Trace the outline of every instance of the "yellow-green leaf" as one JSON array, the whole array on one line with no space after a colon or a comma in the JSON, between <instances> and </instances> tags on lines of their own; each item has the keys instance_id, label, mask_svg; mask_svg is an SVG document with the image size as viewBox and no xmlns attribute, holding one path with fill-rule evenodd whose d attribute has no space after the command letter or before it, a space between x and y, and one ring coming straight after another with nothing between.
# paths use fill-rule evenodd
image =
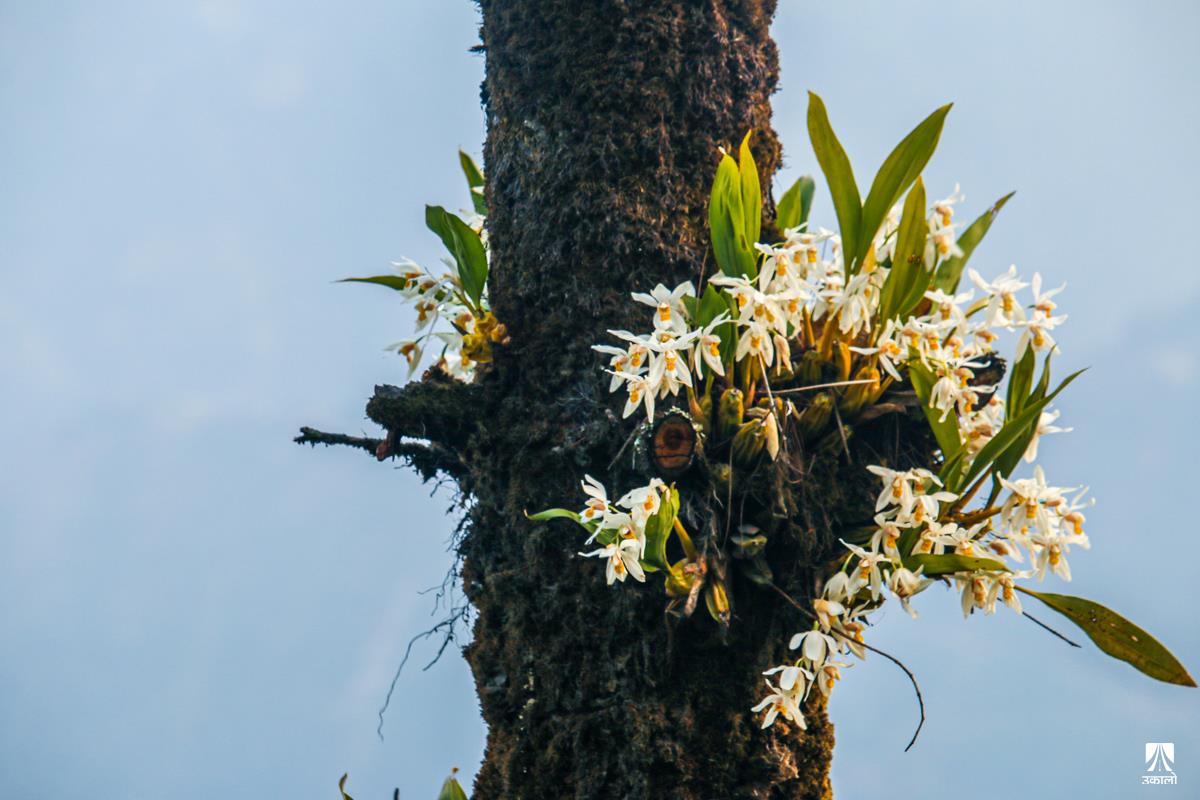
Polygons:
<instances>
[{"instance_id":1,"label":"yellow-green leaf","mask_svg":"<svg viewBox=\"0 0 1200 800\"><path fill-rule=\"evenodd\" d=\"M882 290L881 303L881 321L885 322L897 316L904 320L911 298L915 295L918 302L930 277L924 265L924 256L928 224L925 218L926 196L922 180L918 176L905 201L898 230L895 253L891 269Z\"/></svg>"},{"instance_id":2,"label":"yellow-green leaf","mask_svg":"<svg viewBox=\"0 0 1200 800\"><path fill-rule=\"evenodd\" d=\"M483 173L474 160L465 151L459 150L460 165L467 181L475 212L481 215L487 215L487 206L483 195L484 179Z\"/></svg>"},{"instance_id":3,"label":"yellow-green leaf","mask_svg":"<svg viewBox=\"0 0 1200 800\"><path fill-rule=\"evenodd\" d=\"M363 277L354 277L342 279L336 282L359 282L376 284L385 286L398 291L402 291L407 288L408 280L398 275L379 275L381 276Z\"/></svg>"},{"instance_id":4,"label":"yellow-green leaf","mask_svg":"<svg viewBox=\"0 0 1200 800\"><path fill-rule=\"evenodd\" d=\"M977 570L996 571L1010 571L1008 567L1000 561L988 558L966 556L955 554L917 554L903 558L910 570L923 566L923 575L932 577L962 572L972 572Z\"/></svg>"},{"instance_id":5,"label":"yellow-green leaf","mask_svg":"<svg viewBox=\"0 0 1200 800\"><path fill-rule=\"evenodd\" d=\"M579 514L577 512L562 508L552 508L533 514L526 513L526 517L533 521L543 521L560 518L569 519L578 523L582 524Z\"/></svg>"},{"instance_id":6,"label":"yellow-green leaf","mask_svg":"<svg viewBox=\"0 0 1200 800\"><path fill-rule=\"evenodd\" d=\"M952 104L946 104L936 110L914 128L893 150L885 160L874 180L862 207L859 241L856 251L861 261L888 212L921 173L935 150L947 115Z\"/></svg>"},{"instance_id":7,"label":"yellow-green leaf","mask_svg":"<svg viewBox=\"0 0 1200 800\"><path fill-rule=\"evenodd\" d=\"M796 228L808 221L815 188L815 182L812 176L805 175L800 178L785 192L776 206L776 226L781 233L786 230Z\"/></svg>"},{"instance_id":8,"label":"yellow-green leaf","mask_svg":"<svg viewBox=\"0 0 1200 800\"><path fill-rule=\"evenodd\" d=\"M1102 651L1115 658L1125 661L1147 675L1163 682L1192 687L1198 685L1186 669L1171 652L1148 632L1104 606L1086 599L1067 595L1039 592L1018 586L1018 590L1037 598L1052 609L1062 614L1083 630Z\"/></svg>"},{"instance_id":9,"label":"yellow-green leaf","mask_svg":"<svg viewBox=\"0 0 1200 800\"><path fill-rule=\"evenodd\" d=\"M739 166L741 201L743 216L743 229L746 240L751 248L759 240L761 231L762 201L760 182L757 167L749 146L749 142L753 131L746 132L739 150Z\"/></svg>"},{"instance_id":10,"label":"yellow-green leaf","mask_svg":"<svg viewBox=\"0 0 1200 800\"><path fill-rule=\"evenodd\" d=\"M452 774L444 783L438 796L437 800L468 800L468 797L454 775Z\"/></svg>"},{"instance_id":11,"label":"yellow-green leaf","mask_svg":"<svg viewBox=\"0 0 1200 800\"><path fill-rule=\"evenodd\" d=\"M861 254L857 251L863 212L860 197L849 159L831 127L824 103L818 95L809 91L809 101L807 121L810 138L814 152L830 189L842 239L844 259L848 275L856 272L856 261Z\"/></svg>"},{"instance_id":12,"label":"yellow-green leaf","mask_svg":"<svg viewBox=\"0 0 1200 800\"><path fill-rule=\"evenodd\" d=\"M962 255L948 258L939 266L933 283L934 287L950 294L954 294L959 284L963 270L973 251L982 240L998 213L1016 192L1010 192L1001 198L970 225L956 240L959 247L962 251Z\"/></svg>"},{"instance_id":13,"label":"yellow-green leaf","mask_svg":"<svg viewBox=\"0 0 1200 800\"><path fill-rule=\"evenodd\" d=\"M962 446L961 435L957 421L957 415L953 410L944 416L942 411L930 405L932 389L936 378L926 365L914 362L909 364L908 371L910 380L937 441L947 461L953 459L959 452Z\"/></svg>"}]
</instances>

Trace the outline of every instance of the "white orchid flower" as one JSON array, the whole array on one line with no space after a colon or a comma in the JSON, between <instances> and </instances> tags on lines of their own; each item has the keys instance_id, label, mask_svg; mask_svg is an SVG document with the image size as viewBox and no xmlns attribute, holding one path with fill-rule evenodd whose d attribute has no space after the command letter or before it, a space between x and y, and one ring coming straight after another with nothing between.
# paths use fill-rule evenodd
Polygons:
<instances>
[{"instance_id":1,"label":"white orchid flower","mask_svg":"<svg viewBox=\"0 0 1200 800\"><path fill-rule=\"evenodd\" d=\"M765 709L766 713L762 725L763 729L771 726L780 714L803 730L807 727L800 707L801 697L792 692L777 689L770 681L766 681L767 686L771 690L767 697L750 710L756 713Z\"/></svg>"},{"instance_id":2,"label":"white orchid flower","mask_svg":"<svg viewBox=\"0 0 1200 800\"><path fill-rule=\"evenodd\" d=\"M636 301L653 307L656 311L654 322L655 330L671 330L682 332L686 330L686 309L682 301L684 297L695 296L695 286L689 281L680 284L672 290L668 290L661 282L649 293L633 293L632 298Z\"/></svg>"},{"instance_id":3,"label":"white orchid flower","mask_svg":"<svg viewBox=\"0 0 1200 800\"><path fill-rule=\"evenodd\" d=\"M645 582L645 573L639 561L639 546L636 539L619 539L614 543L594 551L579 554L586 557L597 557L606 559L606 578L608 585L618 582L624 582L629 575L639 582Z\"/></svg>"},{"instance_id":4,"label":"white orchid flower","mask_svg":"<svg viewBox=\"0 0 1200 800\"><path fill-rule=\"evenodd\" d=\"M985 281L973 268L968 270L969 277L976 286L987 295L985 318L987 327L1002 327L1009 328L1025 319L1024 311L1016 301L1014 293L1030 285L1017 278L1016 266L1012 265L1007 271L990 282Z\"/></svg>"},{"instance_id":5,"label":"white orchid flower","mask_svg":"<svg viewBox=\"0 0 1200 800\"><path fill-rule=\"evenodd\" d=\"M1039 439L1043 436L1049 434L1071 432L1072 428L1059 427L1053 424L1059 417L1061 413L1057 410L1052 411L1042 411L1033 436L1023 455L1024 460L1028 463L1034 462L1037 458Z\"/></svg>"}]
</instances>

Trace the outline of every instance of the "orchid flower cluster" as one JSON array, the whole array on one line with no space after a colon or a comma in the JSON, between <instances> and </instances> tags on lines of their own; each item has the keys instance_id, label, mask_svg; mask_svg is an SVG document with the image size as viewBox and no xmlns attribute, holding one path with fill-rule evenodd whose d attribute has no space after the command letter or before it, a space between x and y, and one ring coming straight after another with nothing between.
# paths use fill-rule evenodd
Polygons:
<instances>
[{"instance_id":1,"label":"orchid flower cluster","mask_svg":"<svg viewBox=\"0 0 1200 800\"><path fill-rule=\"evenodd\" d=\"M605 559L608 584L662 570L667 596L688 616L702 593L711 616L725 627L732 620L730 584L733 563L753 584L774 589L769 541L799 510L789 487L803 476L804 455L854 458L848 440L858 432L870 437L873 421L893 413L926 430L929 463L863 465L880 487L872 505L864 496L863 523L840 531L840 565L818 581L807 615L812 625L789 640L796 659L766 671L767 696L755 708L767 728L781 717L804 729L803 707L813 688L826 697L849 663L871 649L863 637L870 614L891 596L915 619L912 599L936 581L956 589L965 616L1006 606L1020 614L1020 593L1037 598L1084 629L1104 650L1161 680L1194 685L1180 663L1146 632L1093 601L1037 591L1019 582L1054 575L1069 582L1068 554L1091 546L1084 529L1087 489L1050 486L1040 465L1027 478L1014 475L1021 463L1034 464L1042 436L1065 431L1050 405L1079 372L1050 389L1050 361L1058 351L1053 332L1066 320L1054 301L1064 287L1047 289L1039 273L1024 281L1014 266L989 279L966 264L1010 194L966 227L954 218L964 199L958 190L928 205L921 174L935 147L949 106L936 110L903 140L885 162L863 202L819 97L812 96L808 123L818 161L830 186L841 232L815 227L808 220L815 181L803 177L779 200L775 222L781 240L763 244L761 191L747 133L736 160L723 151L709 203L709 224L719 275L632 294L633 301L650 308L648 332L608 331L616 341L593 346L604 358L610 392L624 392L624 417L644 412L649 433L684 410L704 443L704 477L697 479L704 492L750 520L697 547L679 515L679 489L656 478L612 504L599 481L586 477L587 506L580 512L552 509L532 518L569 517L583 525L600 548L584 554ZM1016 338L1011 366L997 352L1004 335ZM677 538L683 558L668 558L667 542Z\"/></svg>"},{"instance_id":2,"label":"orchid flower cluster","mask_svg":"<svg viewBox=\"0 0 1200 800\"><path fill-rule=\"evenodd\" d=\"M426 226L440 238L451 255L442 259L448 270L437 275L408 258L392 264L397 274L343 279L347 282L373 283L395 289L407 301L412 303L416 315L415 336L389 345L386 350L396 352L407 361L410 377L421 363L427 349L436 351L433 368L465 383L474 380L479 365L492 361L493 346L505 344L508 340L506 328L491 311L487 293L488 261L487 235L485 225L487 208L483 195L484 178L480 169L466 153L460 152L460 163L467 180L473 203L473 209L457 215L437 206L426 206Z\"/></svg>"}]
</instances>

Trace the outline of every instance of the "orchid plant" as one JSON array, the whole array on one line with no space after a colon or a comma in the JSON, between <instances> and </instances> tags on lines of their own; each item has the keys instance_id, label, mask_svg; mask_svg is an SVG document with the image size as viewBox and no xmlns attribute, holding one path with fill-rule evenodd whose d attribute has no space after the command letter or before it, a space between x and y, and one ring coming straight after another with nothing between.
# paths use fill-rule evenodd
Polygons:
<instances>
[{"instance_id":1,"label":"orchid plant","mask_svg":"<svg viewBox=\"0 0 1200 800\"><path fill-rule=\"evenodd\" d=\"M890 413L912 417L926 428L932 454L927 464L863 464L879 488L871 520L841 532L842 555L821 575L808 617L812 624L789 640L796 657L765 672L766 695L756 707L765 728L782 719L804 729L804 703L814 691L827 696L845 668L871 650L863 635L870 616L891 597L915 618L913 599L936 581L954 588L965 616L995 613L1000 604L1020 613L1022 595L1038 599L1079 626L1101 649L1159 680L1195 687L1191 676L1165 647L1139 627L1093 601L1031 589L1050 575L1070 581L1069 557L1091 545L1084 528L1088 490L1051 485L1036 460L1042 436L1064 432L1051 405L1079 372L1050 387L1055 330L1067 320L1055 302L1063 287L1047 288L1040 273L1024 280L1013 266L989 278L967 265L1010 193L965 227L956 217L964 199L958 190L930 203L921 175L935 148L950 106L937 109L902 140L883 163L864 200L819 96L810 95L808 127L815 154L832 194L839 232L815 226L808 219L816 182L806 175L785 193L775 208L776 241L762 242L762 196L748 132L735 157L723 150L711 191L709 226L719 272L700 281L633 293L632 300L650 308L647 332L610 331L613 341L599 344L611 392L624 392L623 414L655 422L667 407L685 409L705 442L708 479L721 502L744 510L746 522L699 548L680 517L680 489L657 477L612 501L602 483L587 475L582 487L587 499L583 510L549 509L532 519L570 518L587 530L585 555L603 560L607 584L647 581L647 572L661 572L670 601L689 615L703 596L708 613L722 626L730 625L729 571L735 566L761 587L774 587L764 553L772 518L797 512L783 479L798 453L845 451L854 427ZM998 355L1004 338L1015 339L1010 363ZM669 559L667 545L674 538L683 557Z\"/></svg>"},{"instance_id":2,"label":"orchid plant","mask_svg":"<svg viewBox=\"0 0 1200 800\"><path fill-rule=\"evenodd\" d=\"M427 350L437 351L432 368L467 383L474 380L478 365L492 361L493 347L509 340L506 328L491 311L487 290L489 263L485 223L487 208L483 193L484 175L470 156L460 150L459 159L472 198L472 209L457 215L437 206L426 206L426 226L440 238L449 253L443 260L448 270L437 275L408 258L393 263L395 274L346 279L342 282L360 282L381 285L398 291L406 301L412 302L416 316L416 336L387 346L386 350L396 352L407 361L410 377L420 364Z\"/></svg>"}]
</instances>

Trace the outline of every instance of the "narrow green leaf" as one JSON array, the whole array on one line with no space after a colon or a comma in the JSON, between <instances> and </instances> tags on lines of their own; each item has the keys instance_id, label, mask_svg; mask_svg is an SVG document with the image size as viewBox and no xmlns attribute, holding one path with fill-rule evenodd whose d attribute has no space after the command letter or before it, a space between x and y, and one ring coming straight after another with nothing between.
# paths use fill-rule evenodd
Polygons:
<instances>
[{"instance_id":1,"label":"narrow green leaf","mask_svg":"<svg viewBox=\"0 0 1200 800\"><path fill-rule=\"evenodd\" d=\"M918 362L908 364L908 372L910 380L937 441L946 459L951 460L958 454L962 447L961 436L957 422L957 416L953 411L941 419L942 411L930 406L931 391L936 379L928 367Z\"/></svg>"},{"instance_id":2,"label":"narrow green leaf","mask_svg":"<svg viewBox=\"0 0 1200 800\"><path fill-rule=\"evenodd\" d=\"M1018 590L1037 598L1049 607L1065 616L1085 632L1092 641L1106 654L1130 664L1148 676L1164 682L1196 688L1196 682L1177 658L1154 637L1143 629L1104 606L1086 599L1067 595L1039 592L1018 586Z\"/></svg>"},{"instance_id":3,"label":"narrow green leaf","mask_svg":"<svg viewBox=\"0 0 1200 800\"><path fill-rule=\"evenodd\" d=\"M569 519L582 525L580 516L577 512L562 508L552 508L533 514L526 513L526 517L533 521L543 521L560 518Z\"/></svg>"},{"instance_id":4,"label":"narrow green leaf","mask_svg":"<svg viewBox=\"0 0 1200 800\"><path fill-rule=\"evenodd\" d=\"M956 240L959 247L963 252L962 256L954 256L944 261L938 268L933 284L935 288L954 295L960 282L962 273L970 256L988 231L995 217L1015 192L1010 192L1001 198L970 225Z\"/></svg>"},{"instance_id":5,"label":"narrow green leaf","mask_svg":"<svg viewBox=\"0 0 1200 800\"><path fill-rule=\"evenodd\" d=\"M744 226L741 209L740 176L736 162L729 155L723 155L715 173L709 203L709 219L710 235L715 256L721 271L728 276L741 275L741 258L739 254L739 237L744 238Z\"/></svg>"},{"instance_id":6,"label":"narrow green leaf","mask_svg":"<svg viewBox=\"0 0 1200 800\"><path fill-rule=\"evenodd\" d=\"M379 275L381 276L363 277L354 277L342 279L336 282L358 282L375 284L385 286L394 290L401 291L407 288L408 281L403 277L396 275Z\"/></svg>"},{"instance_id":7,"label":"narrow green leaf","mask_svg":"<svg viewBox=\"0 0 1200 800\"><path fill-rule=\"evenodd\" d=\"M988 558L966 556L954 554L916 554L905 559L914 565L909 568L924 567L923 575L933 577L961 572L972 572L978 570L1010 572L1006 565L1000 561Z\"/></svg>"},{"instance_id":8,"label":"narrow green leaf","mask_svg":"<svg viewBox=\"0 0 1200 800\"><path fill-rule=\"evenodd\" d=\"M808 130L815 155L830 188L842 240L844 258L848 274L854 274L860 253L857 248L860 241L863 211L858 190L849 159L831 127L824 103L818 95L809 91L809 103L807 117Z\"/></svg>"},{"instance_id":9,"label":"narrow green leaf","mask_svg":"<svg viewBox=\"0 0 1200 800\"><path fill-rule=\"evenodd\" d=\"M438 206L426 205L426 226L437 235L454 258L464 292L473 303L479 304L486 283L488 268L486 253L479 235L457 216Z\"/></svg>"},{"instance_id":10,"label":"narrow green leaf","mask_svg":"<svg viewBox=\"0 0 1200 800\"><path fill-rule=\"evenodd\" d=\"M811 176L805 175L800 178L784 193L776 207L776 226L781 233L787 230L796 228L808 221L815 189L815 182Z\"/></svg>"},{"instance_id":11,"label":"narrow green leaf","mask_svg":"<svg viewBox=\"0 0 1200 800\"><path fill-rule=\"evenodd\" d=\"M344 773L338 783L339 791L343 800L354 800L345 790L345 786L348 778L348 773Z\"/></svg>"},{"instance_id":12,"label":"narrow green leaf","mask_svg":"<svg viewBox=\"0 0 1200 800\"><path fill-rule=\"evenodd\" d=\"M1015 444L1020 444L1019 440L1029 429L1029 425L1036 425L1042 410L1064 389L1086 370L1079 370L1069 376L1049 395L1027 405L1018 416L1005 423L999 432L981 448L964 475L960 487L968 486ZM1014 468L1019 457L1013 460Z\"/></svg>"},{"instance_id":13,"label":"narrow green leaf","mask_svg":"<svg viewBox=\"0 0 1200 800\"><path fill-rule=\"evenodd\" d=\"M1005 413L1007 418L1013 418L1019 414L1023 405L1029 397L1032 384L1033 373L1036 365L1034 349L1029 347L1023 356L1015 365L1010 375L1005 406Z\"/></svg>"},{"instance_id":14,"label":"narrow green leaf","mask_svg":"<svg viewBox=\"0 0 1200 800\"><path fill-rule=\"evenodd\" d=\"M750 248L760 239L762 212L762 197L758 170L749 146L752 130L747 132L739 148L739 163L741 203L743 214L743 231Z\"/></svg>"},{"instance_id":15,"label":"narrow green leaf","mask_svg":"<svg viewBox=\"0 0 1200 800\"><path fill-rule=\"evenodd\" d=\"M952 105L948 104L937 109L911 131L886 158L875 178L863 204L858 244L856 250L860 258L864 256L888 212L921 173L935 150L947 115Z\"/></svg>"},{"instance_id":16,"label":"narrow green leaf","mask_svg":"<svg viewBox=\"0 0 1200 800\"><path fill-rule=\"evenodd\" d=\"M485 183L482 171L471 157L465 151L459 150L459 156L460 164L467 181L475 212L481 215L487 215L487 208L483 193L483 188Z\"/></svg>"},{"instance_id":17,"label":"narrow green leaf","mask_svg":"<svg viewBox=\"0 0 1200 800\"><path fill-rule=\"evenodd\" d=\"M923 293L930 275L923 264L928 224L925 217L926 199L923 181L918 177L908 194L904 205L898 230L894 261L882 290L880 320L884 322L898 316L903 320L910 295L918 293L918 299Z\"/></svg>"},{"instance_id":18,"label":"narrow green leaf","mask_svg":"<svg viewBox=\"0 0 1200 800\"><path fill-rule=\"evenodd\" d=\"M468 797L454 775L452 774L444 783L438 796L437 800L468 800Z\"/></svg>"},{"instance_id":19,"label":"narrow green leaf","mask_svg":"<svg viewBox=\"0 0 1200 800\"><path fill-rule=\"evenodd\" d=\"M646 547L643 561L655 567L662 569L669 569L666 553L666 543L672 531L679 507L679 496L677 491L671 487L669 496L665 497L658 510L646 523Z\"/></svg>"},{"instance_id":20,"label":"narrow green leaf","mask_svg":"<svg viewBox=\"0 0 1200 800\"><path fill-rule=\"evenodd\" d=\"M1005 420L1015 420L1031 404L1040 402L1045 396L1049 383L1051 354L1047 353L1040 379L1032 391L1027 388L1032 379L1035 356L1031 347L1026 352L1014 370L1010 381L1005 409ZM996 475L1006 478L1013 472L1036 433L1041 414L1040 410L1012 443L995 460L992 469ZM998 495L1000 485L998 479L993 486L993 493ZM1017 387L1013 386L1013 381L1017 381Z\"/></svg>"}]
</instances>

